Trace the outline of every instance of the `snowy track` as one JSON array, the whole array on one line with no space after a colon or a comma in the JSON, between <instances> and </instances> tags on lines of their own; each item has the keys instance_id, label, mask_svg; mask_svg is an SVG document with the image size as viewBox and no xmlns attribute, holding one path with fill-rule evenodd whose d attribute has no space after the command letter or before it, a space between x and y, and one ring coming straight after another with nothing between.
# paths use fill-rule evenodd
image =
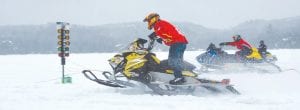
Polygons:
<instances>
[{"instance_id":1,"label":"snowy track","mask_svg":"<svg viewBox=\"0 0 300 110\"><path fill-rule=\"evenodd\" d=\"M279 61L277 63L284 70L289 70L279 73L252 73L248 72L240 73L216 74L203 74L199 77L214 79L230 78L232 83L242 94L238 96L232 95L223 95L205 94L198 96L185 95L171 96L161 96L143 92L142 90L124 89L116 89L102 86L88 80L80 73L83 69L106 70L111 70L106 60L115 54L112 53L94 54L71 54L70 58L67 58L66 72L73 78L73 84L60 84L61 71L60 60L56 54L46 55L0 55L1 64L0 73L0 110L64 110L68 109L75 110L118 110L122 109L129 110L184 110L239 110L300 110L300 73L298 72L300 63L300 50L272 50L271 52L278 57ZM184 59L199 66L193 58L202 52L186 52ZM166 59L167 53L157 53L159 59Z\"/></svg>"}]
</instances>

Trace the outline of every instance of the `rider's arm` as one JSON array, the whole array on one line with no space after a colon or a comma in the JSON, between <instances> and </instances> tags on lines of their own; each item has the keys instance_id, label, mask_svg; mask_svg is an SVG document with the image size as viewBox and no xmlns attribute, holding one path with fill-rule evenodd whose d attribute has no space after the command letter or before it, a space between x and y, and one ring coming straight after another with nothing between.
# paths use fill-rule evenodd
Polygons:
<instances>
[{"instance_id":1,"label":"rider's arm","mask_svg":"<svg viewBox=\"0 0 300 110\"><path fill-rule=\"evenodd\" d=\"M227 42L227 45L236 46L238 45L238 42Z\"/></svg>"},{"instance_id":2,"label":"rider's arm","mask_svg":"<svg viewBox=\"0 0 300 110\"><path fill-rule=\"evenodd\" d=\"M148 34L149 39L153 40L157 38L157 36L155 32L152 32L149 36Z\"/></svg>"},{"instance_id":3,"label":"rider's arm","mask_svg":"<svg viewBox=\"0 0 300 110\"><path fill-rule=\"evenodd\" d=\"M232 43L230 42L223 42L219 44L220 46L229 45L229 43Z\"/></svg>"}]
</instances>

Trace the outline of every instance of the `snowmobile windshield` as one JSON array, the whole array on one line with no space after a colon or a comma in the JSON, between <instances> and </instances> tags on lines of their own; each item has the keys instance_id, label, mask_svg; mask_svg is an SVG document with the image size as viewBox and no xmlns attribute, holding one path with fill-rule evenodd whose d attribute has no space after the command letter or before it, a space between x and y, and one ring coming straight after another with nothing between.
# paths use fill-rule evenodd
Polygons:
<instances>
[{"instance_id":1,"label":"snowmobile windshield","mask_svg":"<svg viewBox=\"0 0 300 110\"><path fill-rule=\"evenodd\" d=\"M116 55L112 58L108 60L110 65L114 68L116 68L120 63L124 61L124 57L118 54Z\"/></svg>"},{"instance_id":2,"label":"snowmobile windshield","mask_svg":"<svg viewBox=\"0 0 300 110\"><path fill-rule=\"evenodd\" d=\"M144 45L136 42L131 43L128 47L128 50L133 52L137 51L142 50L144 49Z\"/></svg>"},{"instance_id":3,"label":"snowmobile windshield","mask_svg":"<svg viewBox=\"0 0 300 110\"><path fill-rule=\"evenodd\" d=\"M136 52L148 50L144 47L144 45L147 41L147 40L140 38L137 39L133 41L133 42L129 44L127 48L128 50L128 51L132 52Z\"/></svg>"}]
</instances>

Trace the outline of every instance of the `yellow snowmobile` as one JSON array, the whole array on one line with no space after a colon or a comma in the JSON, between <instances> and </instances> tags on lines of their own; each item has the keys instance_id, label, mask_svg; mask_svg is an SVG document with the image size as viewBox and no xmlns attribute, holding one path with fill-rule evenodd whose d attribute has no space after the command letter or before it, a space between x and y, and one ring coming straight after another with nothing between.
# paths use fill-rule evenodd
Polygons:
<instances>
[{"instance_id":1,"label":"yellow snowmobile","mask_svg":"<svg viewBox=\"0 0 300 110\"><path fill-rule=\"evenodd\" d=\"M197 90L202 90L215 93L227 93L240 94L233 86L229 84L230 80L228 79L224 79L221 81L210 80L198 78L197 74L193 71L196 67L192 64L185 61L183 67L184 69L183 74L186 80L185 84L179 85L173 85L169 84L169 81L174 78L173 71L168 65L167 60L160 61L155 54L151 52L155 40L150 40L150 43L148 44L148 48L144 48L144 44L147 43L147 40L139 38L133 42L129 45L128 50L120 54L115 55L114 57L108 60L113 70L113 72L106 71L101 74L105 76L106 80L99 79L96 74L89 70L82 70L85 77L100 84L112 87L118 87L122 88L131 87L136 87L139 85L133 82L141 83L150 89L155 93L162 95L166 95L185 94L193 93Z\"/></svg>"}]
</instances>

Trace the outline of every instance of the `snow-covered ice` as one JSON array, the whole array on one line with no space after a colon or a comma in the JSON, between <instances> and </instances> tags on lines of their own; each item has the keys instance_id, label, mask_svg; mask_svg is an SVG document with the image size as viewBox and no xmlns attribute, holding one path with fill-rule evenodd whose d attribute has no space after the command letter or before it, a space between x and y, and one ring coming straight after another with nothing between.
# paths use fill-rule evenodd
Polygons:
<instances>
[{"instance_id":1,"label":"snow-covered ice","mask_svg":"<svg viewBox=\"0 0 300 110\"><path fill-rule=\"evenodd\" d=\"M48 54L42 55L38 54L22 55L0 55L0 110L90 110L166 110L300 110L300 75L299 70L300 60L300 50L296 49L282 49L278 50L269 50L279 58L277 63L285 71L280 73L257 73L249 72L221 74L203 74L199 76L212 79L217 79L230 78L236 89L240 91L241 95L222 95L205 94L198 96L187 95L167 96L161 96L143 92L139 90L127 89L117 89L103 86L90 81L81 74L81 71L85 69L98 70L112 70L108 64L107 59L111 58L116 53L71 54L66 63L66 73L73 78L73 84L61 84L61 71L60 58L55 54ZM202 52L196 51L189 51L185 53L185 60L189 61L197 66L201 66L193 59ZM167 58L167 52L157 52L158 58L163 59Z\"/></svg>"}]
</instances>

